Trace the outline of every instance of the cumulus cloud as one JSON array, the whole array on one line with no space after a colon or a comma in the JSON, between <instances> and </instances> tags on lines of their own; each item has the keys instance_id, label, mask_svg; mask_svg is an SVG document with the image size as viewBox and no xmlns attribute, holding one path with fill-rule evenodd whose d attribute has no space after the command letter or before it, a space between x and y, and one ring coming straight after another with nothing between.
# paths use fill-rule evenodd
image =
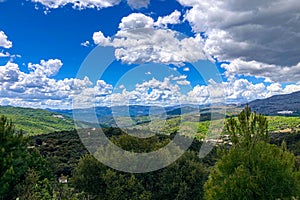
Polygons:
<instances>
[{"instance_id":1,"label":"cumulus cloud","mask_svg":"<svg viewBox=\"0 0 300 200\"><path fill-rule=\"evenodd\" d=\"M93 85L91 81L86 77L84 79L70 78L66 78L62 80L56 80L50 77L56 74L62 66L62 62L58 59L51 59L47 61L43 60L38 64L28 63L29 73L22 72L17 64L10 62L3 66L0 66L0 99L1 105L25 106L34 107L40 107L44 108L48 107L53 108L71 108L73 99L80 96L81 99L84 99L88 96L83 92L89 89L94 96L104 96L110 94L112 89L111 85L107 84L103 81L99 81Z\"/></svg>"},{"instance_id":2,"label":"cumulus cloud","mask_svg":"<svg viewBox=\"0 0 300 200\"><path fill-rule=\"evenodd\" d=\"M206 0L199 1L193 0L177 0L183 5L193 7L185 13L185 18L191 25L195 33L204 32L207 36L204 48L207 53L214 56L222 61L238 62L235 60L252 63L252 62L259 63L262 71L270 66L275 66L278 72L285 71L288 67L292 71L299 66L300 58L300 37L299 32L300 22L299 17L300 5L297 0L286 1L282 0L253 1L239 0L226 1L218 0L213 2ZM245 70L238 73L245 74L257 75L249 67L248 71L245 67ZM275 74L262 74L267 78L276 79ZM291 74L290 80L299 80L298 75L293 77Z\"/></svg>"},{"instance_id":3,"label":"cumulus cloud","mask_svg":"<svg viewBox=\"0 0 300 200\"><path fill-rule=\"evenodd\" d=\"M115 57L125 63L134 63L139 64L152 62L156 63L181 65L185 62L193 62L208 59L203 50L203 40L199 33L194 37L190 37L182 38L178 32L169 29L157 28L153 19L152 18L141 13L133 13L122 19L119 25L119 30L113 39L104 36L102 32L95 32L93 38L95 43L105 46L109 45L115 47ZM166 23L170 23L170 21L165 20ZM173 17L173 14L169 15Z\"/></svg>"},{"instance_id":4,"label":"cumulus cloud","mask_svg":"<svg viewBox=\"0 0 300 200\"><path fill-rule=\"evenodd\" d=\"M91 8L95 8L99 9L104 8L111 7L120 3L122 1L120 0L58 0L32 0L32 2L39 3L40 3L46 7L47 8L54 9L65 6L65 5L70 4L74 7L72 8L80 9Z\"/></svg>"},{"instance_id":5,"label":"cumulus cloud","mask_svg":"<svg viewBox=\"0 0 300 200\"><path fill-rule=\"evenodd\" d=\"M186 95L181 96L181 101L187 103L201 104L222 103L244 103L252 101L256 99L262 99L267 98L274 95L281 94L288 94L300 90L300 82L295 84L291 84L284 87L279 83L273 83L268 86L262 83L255 84L251 82L246 79L234 79L229 81L220 83L215 83L214 81L210 80L208 85L197 85Z\"/></svg>"},{"instance_id":6,"label":"cumulus cloud","mask_svg":"<svg viewBox=\"0 0 300 200\"><path fill-rule=\"evenodd\" d=\"M35 74L43 75L43 74L47 76L47 77L56 75L60 69L63 64L61 60L57 59L51 59L47 61L43 60L40 61L40 64L35 64L29 63L28 66L29 69L34 71Z\"/></svg>"},{"instance_id":7,"label":"cumulus cloud","mask_svg":"<svg viewBox=\"0 0 300 200\"><path fill-rule=\"evenodd\" d=\"M0 69L0 81L3 85L8 82L15 82L19 80L19 76L20 76L24 73L21 73L17 64L12 63L8 63L4 66L1 66Z\"/></svg>"},{"instance_id":8,"label":"cumulus cloud","mask_svg":"<svg viewBox=\"0 0 300 200\"><path fill-rule=\"evenodd\" d=\"M154 20L152 18L141 13L133 13L127 16L128 17L123 17L120 24L119 25L119 29L124 30L133 29L148 28L152 28L154 24Z\"/></svg>"},{"instance_id":9,"label":"cumulus cloud","mask_svg":"<svg viewBox=\"0 0 300 200\"><path fill-rule=\"evenodd\" d=\"M124 85L120 86L121 92L113 92L114 87L103 80L99 80L94 84L86 77L82 79L73 78L69 79L57 80L50 78L61 68L62 62L57 59L51 59L47 61L42 60L39 64L28 64L29 73L22 72L17 64L8 62L5 66L0 66L0 105L25 106L47 108L45 107L56 108L72 108L72 101L75 102L76 108L96 106L126 105L130 104L149 105L165 105L192 104L233 103L248 102L255 99L266 98L276 94L286 94L300 90L300 82L284 86L278 82L274 82L270 84L259 83L255 84L245 79L232 79L226 82L217 83L210 79L208 85L197 85L191 89L186 93L182 93L182 88L190 84L186 75L165 77L162 81L154 78L135 85L135 88L129 91Z\"/></svg>"},{"instance_id":10,"label":"cumulus cloud","mask_svg":"<svg viewBox=\"0 0 300 200\"><path fill-rule=\"evenodd\" d=\"M132 8L134 9L147 8L150 3L150 0L127 0L128 5Z\"/></svg>"},{"instance_id":11,"label":"cumulus cloud","mask_svg":"<svg viewBox=\"0 0 300 200\"><path fill-rule=\"evenodd\" d=\"M222 64L222 67L226 69L226 71L227 75L232 74L243 74L249 76L254 76L258 78L269 78L266 80L270 81L281 82L296 82L300 80L300 63L294 66L282 66L280 67L276 65L267 64L255 61L244 61L240 59L235 59L229 64Z\"/></svg>"},{"instance_id":12,"label":"cumulus cloud","mask_svg":"<svg viewBox=\"0 0 300 200\"><path fill-rule=\"evenodd\" d=\"M179 11L175 10L175 11L170 14L170 15L163 17L159 17L155 23L156 26L161 27L167 27L168 24L178 24L181 22L180 18L181 14Z\"/></svg>"},{"instance_id":13,"label":"cumulus cloud","mask_svg":"<svg viewBox=\"0 0 300 200\"><path fill-rule=\"evenodd\" d=\"M171 105L176 104L177 106L180 102L180 87L175 83L177 82L172 81L170 77L166 77L163 81L158 80L154 78L148 81L141 83L137 83L134 90L129 91L125 88L121 93L113 93L110 98L111 98L112 105L136 104L145 105Z\"/></svg>"},{"instance_id":14,"label":"cumulus cloud","mask_svg":"<svg viewBox=\"0 0 300 200\"><path fill-rule=\"evenodd\" d=\"M93 35L93 40L95 44L103 46L107 46L111 44L110 37L105 37L101 31L97 31L99 32L95 32Z\"/></svg>"},{"instance_id":15,"label":"cumulus cloud","mask_svg":"<svg viewBox=\"0 0 300 200\"><path fill-rule=\"evenodd\" d=\"M110 7L117 5L122 1L120 0L30 0L35 3L39 3L46 7L47 10L51 9L55 9L66 6L68 4L72 5L73 8L76 9L82 10L83 9L89 8L94 9L92 8L100 9ZM127 4L132 8L135 9L146 8L150 4L150 0L127 0Z\"/></svg>"},{"instance_id":16,"label":"cumulus cloud","mask_svg":"<svg viewBox=\"0 0 300 200\"><path fill-rule=\"evenodd\" d=\"M12 42L8 40L8 38L6 34L2 31L0 31L0 47L7 48L7 49L12 47Z\"/></svg>"}]
</instances>

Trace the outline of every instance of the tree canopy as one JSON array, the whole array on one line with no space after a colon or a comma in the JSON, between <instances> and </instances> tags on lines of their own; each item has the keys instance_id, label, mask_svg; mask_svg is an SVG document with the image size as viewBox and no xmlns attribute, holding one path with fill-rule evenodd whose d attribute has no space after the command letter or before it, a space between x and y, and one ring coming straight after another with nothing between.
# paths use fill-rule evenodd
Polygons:
<instances>
[{"instance_id":1,"label":"tree canopy","mask_svg":"<svg viewBox=\"0 0 300 200\"><path fill-rule=\"evenodd\" d=\"M231 137L233 145L230 149L222 152L222 157L216 164L212 170L208 180L205 185L205 198L209 200L224 199L272 199L290 199L299 195L299 172L295 171L295 166L294 155L283 148L268 143L269 138L266 118L262 115L253 114L248 106L239 114L238 119L231 118L227 121L226 128Z\"/></svg>"}]
</instances>

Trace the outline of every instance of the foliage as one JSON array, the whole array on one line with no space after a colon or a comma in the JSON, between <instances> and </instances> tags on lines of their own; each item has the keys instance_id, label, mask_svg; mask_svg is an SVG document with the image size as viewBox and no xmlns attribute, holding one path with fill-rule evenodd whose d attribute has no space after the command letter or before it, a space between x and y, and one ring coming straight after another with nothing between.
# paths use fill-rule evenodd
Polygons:
<instances>
[{"instance_id":1,"label":"foliage","mask_svg":"<svg viewBox=\"0 0 300 200\"><path fill-rule=\"evenodd\" d=\"M9 118L14 122L16 129L21 130L21 129L26 133L32 135L48 133L59 131L74 130L74 124L72 119L68 117L62 116L58 114L50 112L49 111L40 109L24 108L5 106L0 106L0 114L4 115Z\"/></svg>"},{"instance_id":2,"label":"foliage","mask_svg":"<svg viewBox=\"0 0 300 200\"><path fill-rule=\"evenodd\" d=\"M136 178L134 174L128 174L120 173L110 169L109 168L103 176L103 179L106 185L106 189L105 198L103 199L112 200L125 200L129 199L134 200L150 200L151 198L151 193L150 191L146 191L142 184L140 180Z\"/></svg>"},{"instance_id":3,"label":"foliage","mask_svg":"<svg viewBox=\"0 0 300 200\"><path fill-rule=\"evenodd\" d=\"M271 134L271 143L275 144L279 147L284 140L287 146L287 149L292 152L297 156L298 155L300 155L300 131L293 131L295 132L287 133L275 133Z\"/></svg>"},{"instance_id":4,"label":"foliage","mask_svg":"<svg viewBox=\"0 0 300 200\"><path fill-rule=\"evenodd\" d=\"M27 173L26 174L25 179L16 186L17 194L18 198L22 200L28 199L33 200L45 199L46 200L51 200L53 190L53 186L47 178L42 179L39 173L40 172L34 171L36 170L29 169Z\"/></svg>"},{"instance_id":5,"label":"foliage","mask_svg":"<svg viewBox=\"0 0 300 200\"><path fill-rule=\"evenodd\" d=\"M198 157L195 152L187 151L181 158L171 165L164 169L162 171L159 175L159 180L156 184L157 192L153 193L154 199L168 199L181 200L202 199L204 194L203 186L207 179L208 175L208 169L203 165Z\"/></svg>"},{"instance_id":6,"label":"foliage","mask_svg":"<svg viewBox=\"0 0 300 200\"><path fill-rule=\"evenodd\" d=\"M256 112L252 113L250 107L246 106L244 110L239 114L237 119L233 118L232 117L227 120L226 126L226 130L229 134L231 138L232 143L237 146L238 145L244 145L249 146L254 144L261 140L267 142L269 141L268 123L267 118L260 114L256 114Z\"/></svg>"},{"instance_id":7,"label":"foliage","mask_svg":"<svg viewBox=\"0 0 300 200\"><path fill-rule=\"evenodd\" d=\"M22 132L18 133L15 130L14 126L6 117L2 116L0 119L0 197L6 199L10 199L12 194L11 193L18 182L28 169L28 162L29 154L27 150L26 139L23 137Z\"/></svg>"},{"instance_id":8,"label":"foliage","mask_svg":"<svg viewBox=\"0 0 300 200\"><path fill-rule=\"evenodd\" d=\"M248 106L238 115L238 120L231 118L227 121L226 128L231 137L233 145L229 151L224 151L221 159L216 164L213 169L205 186L205 199L274 199L291 198L299 195L299 172L294 172L294 155L288 152L285 147L282 149L277 146L267 143L269 139L268 135L267 122L265 117L252 112Z\"/></svg>"},{"instance_id":9,"label":"foliage","mask_svg":"<svg viewBox=\"0 0 300 200\"><path fill-rule=\"evenodd\" d=\"M300 168L299 155L294 163L294 156L287 150L291 150L295 153L300 152L299 143L299 133L296 129L290 134L277 133L272 135L271 141L280 146L283 140L287 143L281 149L274 145L268 144L269 139L268 132L270 128L264 116L253 113L247 108L238 117L232 118L227 121L226 131L230 134L233 141L232 149L222 151L222 158L217 162L209 177L209 170L215 163L217 159L216 147L205 159L198 159L198 153L202 143L195 139L187 152L179 159L169 166L160 170L143 174L133 174L120 172L107 167L88 154L81 141L93 136L94 129L84 129L80 139L76 130L56 132L49 134L31 136L29 140L16 132L13 125L7 120L2 124L0 156L1 161L0 182L1 193L10 195L2 196L2 199L55 199L65 200L70 199L158 199L203 199L204 193L207 199L240 199L244 197L250 199L270 199L296 196L299 186L296 181L300 179L299 173L294 172ZM128 151L139 152L150 152L158 149L168 144L179 130L180 117L173 116L165 122L158 120L154 128L161 127L161 135L149 128L143 124L137 128L129 128L127 134L117 128L103 128L105 135L115 144ZM181 124L185 127L191 127L197 131L196 138L200 139L204 137L209 127L209 121L205 121L209 116L199 122L196 116L184 115L188 119ZM58 183L58 177L65 176L69 179L67 184ZM142 134L149 134L153 137L145 138L133 137ZM3 169L12 169L13 173L2 175ZM31 111L24 109L17 115ZM35 109L32 118L40 111ZM42 110L39 116L42 119L44 114ZM57 122L47 121L50 125ZM188 138L196 135L187 134ZM91 146L98 146L91 141ZM206 181L205 192L203 186ZM168 155L163 156L166 160ZM279 120L284 121L283 117Z\"/></svg>"},{"instance_id":10,"label":"foliage","mask_svg":"<svg viewBox=\"0 0 300 200\"><path fill-rule=\"evenodd\" d=\"M88 154L87 154L81 158L73 173L73 180L72 180L75 187L77 189L91 195L100 195L105 193L105 184L102 178L103 168L105 168L105 166L104 166L92 156Z\"/></svg>"},{"instance_id":11,"label":"foliage","mask_svg":"<svg viewBox=\"0 0 300 200\"><path fill-rule=\"evenodd\" d=\"M48 134L35 136L31 137L31 143L36 146L36 147L45 158L48 162L54 174L58 177L61 175L70 176L73 169L78 163L81 156L83 156L87 151L81 142L79 137L75 131L64 131Z\"/></svg>"},{"instance_id":12,"label":"foliage","mask_svg":"<svg viewBox=\"0 0 300 200\"><path fill-rule=\"evenodd\" d=\"M294 129L300 129L300 117L296 117L280 116L267 116L267 118L269 122L269 131L276 132L277 132L281 130Z\"/></svg>"},{"instance_id":13,"label":"foliage","mask_svg":"<svg viewBox=\"0 0 300 200\"><path fill-rule=\"evenodd\" d=\"M297 195L297 187L296 173L293 171L294 167L294 157L291 153L284 151L277 146L268 144L260 140L250 151L245 147L234 148L224 155L220 161L218 161L210 175L209 181L206 184L206 199L271 199L292 197Z\"/></svg>"}]
</instances>

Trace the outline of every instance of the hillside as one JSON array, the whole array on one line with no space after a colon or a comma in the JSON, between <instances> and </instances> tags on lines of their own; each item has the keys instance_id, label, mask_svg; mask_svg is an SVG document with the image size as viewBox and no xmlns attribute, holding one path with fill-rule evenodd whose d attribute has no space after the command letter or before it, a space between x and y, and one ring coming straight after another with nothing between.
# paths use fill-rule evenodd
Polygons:
<instances>
[{"instance_id":1,"label":"hillside","mask_svg":"<svg viewBox=\"0 0 300 200\"><path fill-rule=\"evenodd\" d=\"M17 130L21 129L26 133L31 135L49 133L59 131L65 131L74 129L74 124L72 119L63 115L45 110L39 109L26 108L6 106L0 106L0 115L4 115L11 119L15 125Z\"/></svg>"},{"instance_id":2,"label":"hillside","mask_svg":"<svg viewBox=\"0 0 300 200\"><path fill-rule=\"evenodd\" d=\"M251 109L263 114L268 115L279 115L296 116L300 116L300 90L299 92L295 92L290 94L282 95L276 95L265 99L255 100L249 103Z\"/></svg>"}]
</instances>

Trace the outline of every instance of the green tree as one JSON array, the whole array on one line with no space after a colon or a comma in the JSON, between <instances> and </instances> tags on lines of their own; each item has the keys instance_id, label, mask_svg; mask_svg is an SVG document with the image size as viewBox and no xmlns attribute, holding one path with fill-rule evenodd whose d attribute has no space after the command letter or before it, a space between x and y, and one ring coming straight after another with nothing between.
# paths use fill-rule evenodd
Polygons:
<instances>
[{"instance_id":1,"label":"green tree","mask_svg":"<svg viewBox=\"0 0 300 200\"><path fill-rule=\"evenodd\" d=\"M1 116L0 121L0 199L13 199L15 194L12 192L17 184L18 184L28 169L28 163L29 155L27 147L27 140L23 136L22 132L16 132L13 123L3 116Z\"/></svg>"},{"instance_id":2,"label":"green tree","mask_svg":"<svg viewBox=\"0 0 300 200\"><path fill-rule=\"evenodd\" d=\"M232 117L227 120L226 126L226 130L230 136L232 142L234 146L238 146L243 145L250 146L257 143L259 141L269 142L268 122L265 116L258 114L255 112L252 113L250 107L247 105L238 116L237 119Z\"/></svg>"},{"instance_id":3,"label":"green tree","mask_svg":"<svg viewBox=\"0 0 300 200\"><path fill-rule=\"evenodd\" d=\"M21 183L16 186L17 194L18 198L21 200L29 200L27 199L34 200L41 200L39 199L47 200L51 200L53 195L53 186L51 182L46 178L42 179L39 172L32 169L29 169L27 173L26 174L25 178Z\"/></svg>"},{"instance_id":4,"label":"green tree","mask_svg":"<svg viewBox=\"0 0 300 200\"><path fill-rule=\"evenodd\" d=\"M195 152L187 151L184 155L171 165L163 169L159 177L159 179L156 183L156 187L158 191L152 196L156 197L153 199L165 199L184 200L203 199L204 193L203 186L207 179L208 175L208 170L204 167L199 158Z\"/></svg>"},{"instance_id":5,"label":"green tree","mask_svg":"<svg viewBox=\"0 0 300 200\"><path fill-rule=\"evenodd\" d=\"M108 169L104 175L103 177L107 185L106 190L106 194L105 199L110 200L129 200L127 199L134 200L150 200L151 198L151 192L145 190L139 179L136 178L135 175L127 173L122 173L114 171L110 169Z\"/></svg>"},{"instance_id":6,"label":"green tree","mask_svg":"<svg viewBox=\"0 0 300 200\"><path fill-rule=\"evenodd\" d=\"M232 118L227 121L226 128L231 137L233 144L229 151L225 150L221 158L216 164L211 173L208 180L205 185L205 199L255 199L290 199L295 196L299 195L299 181L298 183L299 174L294 169L294 155L286 150L283 143L283 148L268 143L269 138L266 118L262 115L253 114L248 106L240 113L237 119Z\"/></svg>"},{"instance_id":7,"label":"green tree","mask_svg":"<svg viewBox=\"0 0 300 200\"><path fill-rule=\"evenodd\" d=\"M73 175L72 181L74 185L75 188L81 192L85 192L88 196L88 198L90 198L103 195L105 192L106 185L102 177L106 169L106 167L97 160L91 155L87 154L81 158L78 164L74 170Z\"/></svg>"}]
</instances>

